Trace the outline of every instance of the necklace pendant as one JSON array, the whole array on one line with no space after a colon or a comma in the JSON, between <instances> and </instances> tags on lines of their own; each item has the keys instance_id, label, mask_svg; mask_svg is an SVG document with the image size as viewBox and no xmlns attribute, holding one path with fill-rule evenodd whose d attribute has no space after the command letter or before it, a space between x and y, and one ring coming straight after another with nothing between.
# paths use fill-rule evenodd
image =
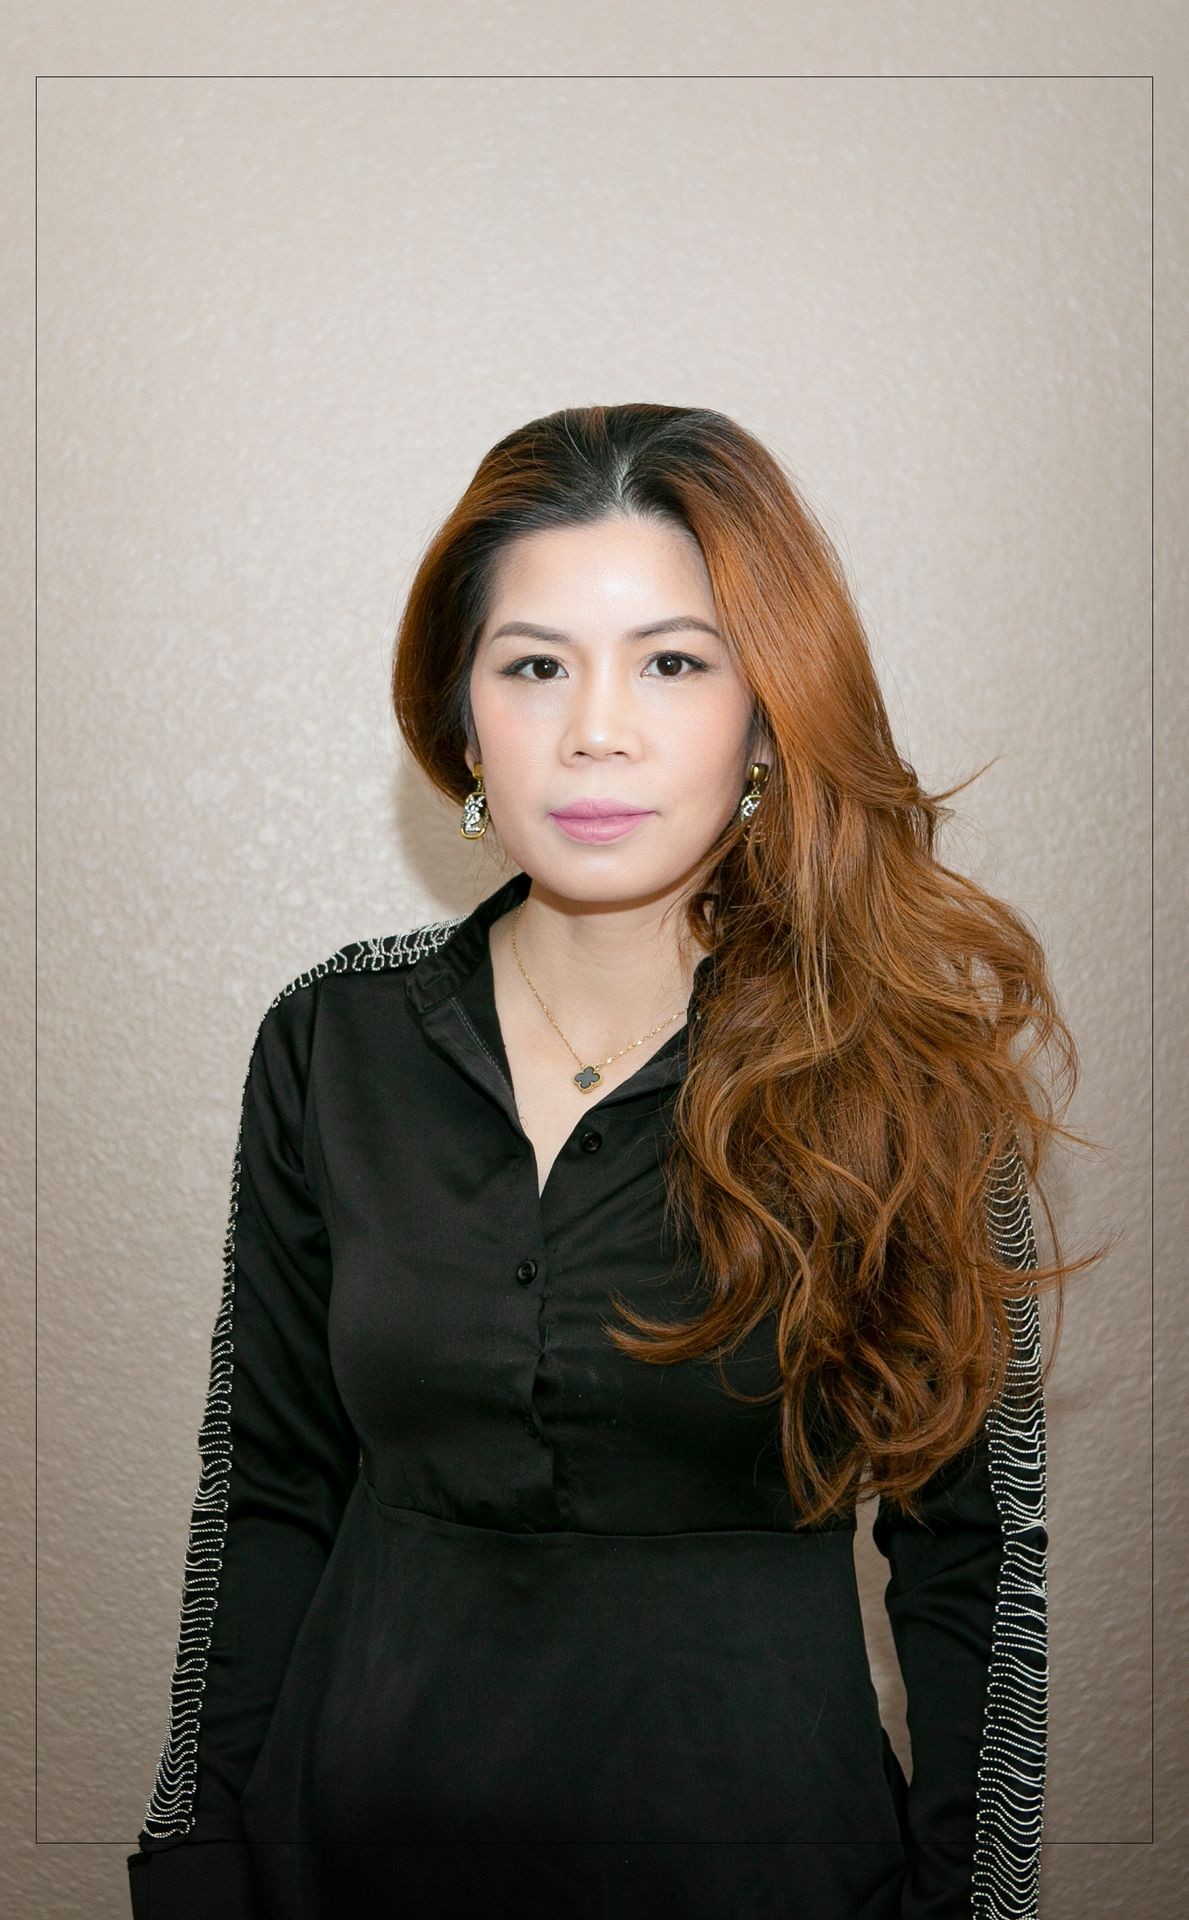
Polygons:
<instances>
[{"instance_id":1,"label":"necklace pendant","mask_svg":"<svg viewBox=\"0 0 1189 1920\"><path fill-rule=\"evenodd\" d=\"M602 1076L594 1065L586 1065L581 1068L579 1072L572 1076L574 1084L585 1093L602 1082Z\"/></svg>"}]
</instances>

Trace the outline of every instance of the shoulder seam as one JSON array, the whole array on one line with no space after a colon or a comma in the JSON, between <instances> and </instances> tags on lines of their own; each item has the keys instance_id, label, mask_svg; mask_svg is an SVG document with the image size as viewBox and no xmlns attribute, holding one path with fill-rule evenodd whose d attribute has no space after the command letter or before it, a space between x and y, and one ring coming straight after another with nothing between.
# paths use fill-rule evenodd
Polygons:
<instances>
[{"instance_id":1,"label":"shoulder seam","mask_svg":"<svg viewBox=\"0 0 1189 1920\"><path fill-rule=\"evenodd\" d=\"M443 944L461 924L466 915L459 915L439 921L424 923L399 934L366 937L346 944L324 959L297 975L278 991L270 1005L270 1009L291 994L329 975L353 972L376 972L414 964Z\"/></svg>"}]
</instances>

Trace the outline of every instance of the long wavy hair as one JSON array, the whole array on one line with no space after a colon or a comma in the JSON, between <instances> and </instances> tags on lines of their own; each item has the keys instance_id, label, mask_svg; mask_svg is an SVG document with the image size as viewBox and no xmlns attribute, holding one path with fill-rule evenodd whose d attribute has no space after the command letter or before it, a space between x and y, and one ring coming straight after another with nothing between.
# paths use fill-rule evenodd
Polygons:
<instances>
[{"instance_id":1,"label":"long wavy hair","mask_svg":"<svg viewBox=\"0 0 1189 1920\"><path fill-rule=\"evenodd\" d=\"M472 786L462 747L473 734L468 682L500 555L511 540L535 531L630 514L669 522L693 533L706 563L722 631L771 743L769 780L749 825L733 818L711 850L683 907L695 943L713 952L712 985L689 1029L689 1066L673 1105L664 1205L708 1292L694 1320L653 1320L614 1300L625 1326L606 1327L620 1349L651 1365L714 1357L724 1389L742 1399L779 1398L782 1466L804 1524L881 1493L915 1515L917 1488L972 1440L1004 1384L1011 1343L1007 1299L1030 1288L1057 1293L1052 1367L1067 1279L1103 1254L1064 1259L1048 1199L1043 1200L1054 1259L1024 1272L1003 1262L989 1228L988 1192L1008 1155L1034 1185L1053 1136L1093 1146L1060 1123L1079 1078L1075 1042L1058 1009L1041 942L1024 916L939 859L936 840L960 786L928 794L896 746L859 615L833 545L779 463L757 439L719 411L626 403L565 409L515 429L492 448L420 559L396 634L391 697L406 745L435 787L459 803ZM766 1315L774 1324L780 1385L772 1395L747 1396L727 1382L722 1363ZM1051 1089L1036 1067L1052 1055Z\"/></svg>"}]
</instances>

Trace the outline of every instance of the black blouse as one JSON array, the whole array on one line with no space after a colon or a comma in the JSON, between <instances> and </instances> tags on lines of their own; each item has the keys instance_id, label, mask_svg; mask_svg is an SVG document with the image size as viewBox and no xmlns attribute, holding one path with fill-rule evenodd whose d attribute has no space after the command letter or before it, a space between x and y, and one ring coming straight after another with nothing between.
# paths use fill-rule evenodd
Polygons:
<instances>
[{"instance_id":1,"label":"black blouse","mask_svg":"<svg viewBox=\"0 0 1189 1920\"><path fill-rule=\"evenodd\" d=\"M465 916L346 946L283 988L263 1016L246 1075L166 1734L129 1877L135 1920L315 1920L377 1909L405 1916L517 1915L517 1920L945 1920L1036 1915L1045 1764L1047 1676L1043 1409L1035 1296L1016 1303L1009 1383L975 1443L926 1486L919 1523L880 1502L873 1536L891 1566L885 1597L909 1706L910 1786L879 1720L855 1582L853 1511L809 1530L792 1511L780 1461L777 1403L749 1407L723 1393L711 1361L657 1367L623 1356L607 1337L613 1295L670 1318L690 1318L697 1294L663 1218L662 1154L692 1030L684 1025L618 1087L575 1099L575 1123L539 1194L534 1150L519 1122L494 997L487 928L529 891L518 873ZM1018 1268L1037 1263L1026 1185L1013 1155L988 1197L1003 1257ZM754 1395L777 1384L770 1320L726 1364L729 1379ZM710 959L698 966L690 1019L710 981Z\"/></svg>"}]
</instances>

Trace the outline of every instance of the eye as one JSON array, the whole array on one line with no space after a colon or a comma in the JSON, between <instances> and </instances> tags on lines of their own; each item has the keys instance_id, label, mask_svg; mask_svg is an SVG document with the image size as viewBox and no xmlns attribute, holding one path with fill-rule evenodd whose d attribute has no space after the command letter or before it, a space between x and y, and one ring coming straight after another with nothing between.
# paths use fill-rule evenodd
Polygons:
<instances>
[{"instance_id":1,"label":"eye","mask_svg":"<svg viewBox=\"0 0 1189 1920\"><path fill-rule=\"evenodd\" d=\"M561 667L563 663L556 656L536 655L524 657L499 670L503 677L537 678L539 684L547 684L558 676L551 673L543 679L536 675L525 675L522 670L526 667L543 666L547 668ZM695 673L707 671L706 663L693 655L666 649L649 657L648 666L656 661L673 662L685 662ZM656 677L671 679L692 677L692 673L665 672Z\"/></svg>"},{"instance_id":2,"label":"eye","mask_svg":"<svg viewBox=\"0 0 1189 1920\"><path fill-rule=\"evenodd\" d=\"M650 665L652 660L687 662L695 672L706 671L705 663L693 655L671 651L651 655ZM672 679L693 676L677 673L664 673L659 677Z\"/></svg>"},{"instance_id":3,"label":"eye","mask_svg":"<svg viewBox=\"0 0 1189 1920\"><path fill-rule=\"evenodd\" d=\"M500 670L501 677L525 677L521 669L527 666L543 665L547 667L556 667L562 664L556 657L539 655L527 657L511 663Z\"/></svg>"}]
</instances>

